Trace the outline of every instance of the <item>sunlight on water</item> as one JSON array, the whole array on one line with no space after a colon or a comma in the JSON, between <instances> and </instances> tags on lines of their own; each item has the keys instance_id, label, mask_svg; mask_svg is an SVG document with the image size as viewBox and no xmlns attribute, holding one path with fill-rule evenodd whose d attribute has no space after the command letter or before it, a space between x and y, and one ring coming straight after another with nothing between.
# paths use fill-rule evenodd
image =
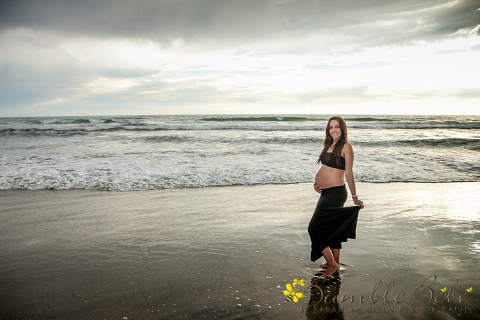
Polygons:
<instances>
[{"instance_id":1,"label":"sunlight on water","mask_svg":"<svg viewBox=\"0 0 480 320\"><path fill-rule=\"evenodd\" d=\"M470 199L470 203L463 203L458 205L452 206L448 208L447 215L457 220L473 221L477 221L480 219L480 215L478 203L478 199Z\"/></svg>"}]
</instances>

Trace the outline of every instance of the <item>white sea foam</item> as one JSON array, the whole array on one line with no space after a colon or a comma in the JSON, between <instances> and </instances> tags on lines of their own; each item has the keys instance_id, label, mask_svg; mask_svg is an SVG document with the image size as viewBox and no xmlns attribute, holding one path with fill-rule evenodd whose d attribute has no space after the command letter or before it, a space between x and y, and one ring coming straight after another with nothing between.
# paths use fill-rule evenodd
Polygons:
<instances>
[{"instance_id":1,"label":"white sea foam","mask_svg":"<svg viewBox=\"0 0 480 320\"><path fill-rule=\"evenodd\" d=\"M124 191L172 188L311 182L318 167L315 162L321 150L327 116L294 117L290 116L266 117L245 116L244 120L227 116L209 117L193 116L143 117L34 119L28 118L0 118L0 185L0 189L71 189L75 188ZM423 121L410 117L382 117L376 122L373 117L363 118L359 117L349 122L349 139L355 150L354 172L357 180L376 182L404 181L423 182L480 181L479 134L476 128L480 118L454 119L460 129L456 129L451 119L433 118L429 120L431 128L426 129ZM392 124L404 123L402 128L392 129ZM450 126L447 130L440 127Z\"/></svg>"}]
</instances>

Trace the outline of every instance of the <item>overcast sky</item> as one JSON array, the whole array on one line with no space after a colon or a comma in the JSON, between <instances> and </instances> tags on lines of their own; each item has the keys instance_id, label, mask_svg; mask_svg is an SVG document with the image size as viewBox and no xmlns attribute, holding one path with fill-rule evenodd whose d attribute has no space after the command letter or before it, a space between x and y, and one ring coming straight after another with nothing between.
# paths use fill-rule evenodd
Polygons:
<instances>
[{"instance_id":1,"label":"overcast sky","mask_svg":"<svg viewBox=\"0 0 480 320\"><path fill-rule=\"evenodd\" d=\"M152 0L2 0L0 4L0 116L122 115L137 114L265 113L390 114L480 114L480 0Z\"/></svg>"}]
</instances>

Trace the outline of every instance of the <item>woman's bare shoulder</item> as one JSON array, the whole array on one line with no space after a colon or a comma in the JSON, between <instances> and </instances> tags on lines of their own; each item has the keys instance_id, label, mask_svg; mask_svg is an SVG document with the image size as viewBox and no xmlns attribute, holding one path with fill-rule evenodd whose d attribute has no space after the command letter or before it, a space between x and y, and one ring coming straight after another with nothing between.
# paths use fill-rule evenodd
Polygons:
<instances>
[{"instance_id":1,"label":"woman's bare shoulder","mask_svg":"<svg viewBox=\"0 0 480 320\"><path fill-rule=\"evenodd\" d=\"M353 154L353 149L352 145L348 142L346 142L343 147L342 152L342 156L345 156L347 154L349 155Z\"/></svg>"}]
</instances>

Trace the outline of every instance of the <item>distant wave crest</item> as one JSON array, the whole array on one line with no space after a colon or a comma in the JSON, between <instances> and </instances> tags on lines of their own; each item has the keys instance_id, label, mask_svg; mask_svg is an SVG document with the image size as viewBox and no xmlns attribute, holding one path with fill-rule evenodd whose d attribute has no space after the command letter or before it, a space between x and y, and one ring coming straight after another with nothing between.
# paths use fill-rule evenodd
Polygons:
<instances>
[{"instance_id":1,"label":"distant wave crest","mask_svg":"<svg viewBox=\"0 0 480 320\"><path fill-rule=\"evenodd\" d=\"M253 121L260 121L275 122L279 121L283 122L298 121L318 121L318 119L314 119L310 118L294 116L261 116L257 117L219 117L203 118L200 120L205 121L214 121L223 122L230 121L241 122L246 121L244 122Z\"/></svg>"}]
</instances>

